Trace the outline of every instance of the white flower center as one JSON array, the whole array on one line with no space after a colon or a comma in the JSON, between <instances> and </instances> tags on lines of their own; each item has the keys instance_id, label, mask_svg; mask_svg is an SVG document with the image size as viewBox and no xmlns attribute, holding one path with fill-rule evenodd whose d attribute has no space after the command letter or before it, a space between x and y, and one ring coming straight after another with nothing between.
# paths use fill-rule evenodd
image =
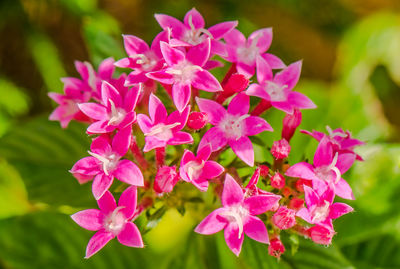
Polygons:
<instances>
[{"instance_id":1,"label":"white flower center","mask_svg":"<svg viewBox=\"0 0 400 269\"><path fill-rule=\"evenodd\" d=\"M285 101L287 98L286 93L285 95L284 89L287 88L287 85L280 85L276 83L271 81L267 81L265 86L264 87L265 91L267 92L270 97L271 101L277 102L281 101Z\"/></svg>"},{"instance_id":2,"label":"white flower center","mask_svg":"<svg viewBox=\"0 0 400 269\"><path fill-rule=\"evenodd\" d=\"M184 168L190 179L193 180L198 179L205 164L205 161L203 160L200 162L196 160L192 160L186 164Z\"/></svg>"},{"instance_id":3,"label":"white flower center","mask_svg":"<svg viewBox=\"0 0 400 269\"><path fill-rule=\"evenodd\" d=\"M157 59L156 61L154 55L148 55L148 56L144 54L137 54L133 56L138 59L136 59L136 64L140 64L143 70L145 71L149 71L153 70L153 69L157 63Z\"/></svg>"},{"instance_id":4,"label":"white flower center","mask_svg":"<svg viewBox=\"0 0 400 269\"><path fill-rule=\"evenodd\" d=\"M110 118L108 122L108 125L117 125L123 121L126 115L126 111L124 109L120 108L116 108L115 104L114 103L110 98L109 100L111 107L111 112L109 116Z\"/></svg>"},{"instance_id":5,"label":"white flower center","mask_svg":"<svg viewBox=\"0 0 400 269\"><path fill-rule=\"evenodd\" d=\"M335 174L335 179L333 180L335 184L341 179L341 174L339 170L336 166L338 158L338 153L336 152L331 164L323 166L317 167L316 167L314 171L318 178L319 178L322 180L328 181L332 181L332 170Z\"/></svg>"},{"instance_id":6,"label":"white flower center","mask_svg":"<svg viewBox=\"0 0 400 269\"><path fill-rule=\"evenodd\" d=\"M170 69L166 70L166 73L172 74L174 77L175 81L184 84L190 83L192 81L196 71L203 70L200 66L194 65L186 61L183 61L171 67Z\"/></svg>"},{"instance_id":7,"label":"white flower center","mask_svg":"<svg viewBox=\"0 0 400 269\"><path fill-rule=\"evenodd\" d=\"M243 47L238 47L236 52L240 61L251 66L255 64L256 58L260 53L259 49L257 46L258 41L261 36L261 34L259 34L253 39L250 45L251 46L246 45Z\"/></svg>"},{"instance_id":8,"label":"white flower center","mask_svg":"<svg viewBox=\"0 0 400 269\"><path fill-rule=\"evenodd\" d=\"M243 135L244 127L243 120L250 116L247 114L243 115L239 117L232 115L228 115L224 118L226 119L222 120L219 126L222 130L224 130L225 134L228 139L236 140L240 139Z\"/></svg>"},{"instance_id":9,"label":"white flower center","mask_svg":"<svg viewBox=\"0 0 400 269\"><path fill-rule=\"evenodd\" d=\"M212 34L206 29L202 28L196 29L192 21L192 17L190 14L189 18L189 22L190 30L188 30L184 33L183 40L184 41L188 43L193 45L197 45L203 42L207 37L212 38L213 38Z\"/></svg>"},{"instance_id":10,"label":"white flower center","mask_svg":"<svg viewBox=\"0 0 400 269\"><path fill-rule=\"evenodd\" d=\"M105 174L109 176L109 172L113 171L116 167L119 161L120 157L118 156L114 153L107 154L104 156L88 151L89 154L99 160L102 164L102 168Z\"/></svg>"},{"instance_id":11,"label":"white flower center","mask_svg":"<svg viewBox=\"0 0 400 269\"><path fill-rule=\"evenodd\" d=\"M311 213L312 217L312 222L317 223L324 221L328 216L330 211L330 204L329 202L325 200L324 203L324 205L320 206L314 208Z\"/></svg>"},{"instance_id":12,"label":"white flower center","mask_svg":"<svg viewBox=\"0 0 400 269\"><path fill-rule=\"evenodd\" d=\"M161 140L166 141L172 138L173 136L172 129L177 126L181 125L181 123L177 122L172 124L166 125L164 123L160 123L152 127L149 133L145 133L144 135L147 136L154 136Z\"/></svg>"},{"instance_id":13,"label":"white flower center","mask_svg":"<svg viewBox=\"0 0 400 269\"><path fill-rule=\"evenodd\" d=\"M110 215L105 218L104 223L104 228L108 231L116 235L123 229L127 221L124 215L121 211L124 207L117 207Z\"/></svg>"},{"instance_id":14,"label":"white flower center","mask_svg":"<svg viewBox=\"0 0 400 269\"><path fill-rule=\"evenodd\" d=\"M222 216L231 223L233 223L232 222L237 224L239 229L239 233L238 238L241 238L244 228L244 219L249 215L249 211L244 207L240 205L236 205L234 206L233 206L228 209L229 211L224 212L220 214Z\"/></svg>"}]
</instances>

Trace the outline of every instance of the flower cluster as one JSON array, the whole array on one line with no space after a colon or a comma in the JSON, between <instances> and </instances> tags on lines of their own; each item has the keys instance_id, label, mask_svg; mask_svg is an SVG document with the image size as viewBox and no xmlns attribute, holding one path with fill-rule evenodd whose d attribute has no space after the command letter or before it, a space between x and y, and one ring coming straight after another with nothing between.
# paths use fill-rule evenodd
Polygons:
<instances>
[{"instance_id":1,"label":"flower cluster","mask_svg":"<svg viewBox=\"0 0 400 269\"><path fill-rule=\"evenodd\" d=\"M176 207L184 205L183 201L175 204L167 200L173 196L180 197L188 189L178 187L187 183L198 189L198 197L206 191L220 198L222 206L214 210L197 225L195 232L208 235L224 230L226 243L235 255L239 255L245 235L263 244L269 244L268 253L278 258L286 250L279 236L282 230L289 230L309 238L316 243L329 245L335 232L331 221L352 211L351 206L333 201L336 196L346 199L355 199L350 186L342 176L360 156L354 152L354 147L364 144L341 129L328 129L328 133L301 131L319 141L312 164L305 162L290 165L287 160L291 150L290 141L302 120L301 109L311 109L317 107L308 97L294 90L301 73L301 61L287 65L275 55L267 52L272 42L272 28L266 28L255 31L247 39L236 27L237 21L225 22L206 28L202 15L194 8L187 13L182 21L164 14L154 15L162 29L150 46L138 37L130 35L123 36L127 57L119 60L105 59L96 71L88 62L76 62L76 68L82 78L64 78L64 94L50 93L49 96L59 105L50 116L50 120L58 120L64 128L73 120L88 123L87 134L93 138L88 156L77 161L70 171L81 184L92 181L92 191L100 209L87 209L72 215L72 219L83 228L98 232L90 239L86 252L87 259L115 237L123 244L132 247L143 247L141 233L133 221L141 215L149 216L157 201L166 201L165 206ZM257 163L251 137L264 132L272 132L274 128L260 115L273 107L285 113L280 141L270 141L273 163ZM232 163L221 166L221 155L230 147L236 156ZM255 168L252 176L240 178L237 172L238 164ZM231 64L224 78L219 81L210 70ZM130 71L115 79L115 67ZM112 194L123 190L117 205ZM250 99L258 104L251 107ZM115 178L122 182L113 184Z\"/></svg>"}]
</instances>

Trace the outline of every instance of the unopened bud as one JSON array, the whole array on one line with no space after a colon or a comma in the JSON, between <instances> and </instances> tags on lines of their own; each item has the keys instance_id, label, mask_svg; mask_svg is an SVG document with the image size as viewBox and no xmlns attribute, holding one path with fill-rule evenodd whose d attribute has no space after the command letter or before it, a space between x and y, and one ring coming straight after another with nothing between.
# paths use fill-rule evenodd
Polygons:
<instances>
[{"instance_id":1,"label":"unopened bud","mask_svg":"<svg viewBox=\"0 0 400 269\"><path fill-rule=\"evenodd\" d=\"M283 120L282 138L286 139L289 142L292 137L296 129L300 124L302 119L302 115L300 111L301 110L295 109L293 113L294 114L286 114L286 115Z\"/></svg>"},{"instance_id":2,"label":"unopened bud","mask_svg":"<svg viewBox=\"0 0 400 269\"><path fill-rule=\"evenodd\" d=\"M280 189L284 188L285 184L285 180L284 176L283 176L278 172L276 172L271 178L271 186L275 188Z\"/></svg>"},{"instance_id":3,"label":"unopened bud","mask_svg":"<svg viewBox=\"0 0 400 269\"><path fill-rule=\"evenodd\" d=\"M295 217L296 213L293 209L289 209L285 206L281 206L273 216L272 219L273 224L277 227L282 230L288 229L294 226L296 223Z\"/></svg>"},{"instance_id":4,"label":"unopened bud","mask_svg":"<svg viewBox=\"0 0 400 269\"><path fill-rule=\"evenodd\" d=\"M326 245L330 245L333 237L335 233L334 231L322 226L318 225L317 225L308 229L308 233L312 240L313 241L318 244Z\"/></svg>"},{"instance_id":5,"label":"unopened bud","mask_svg":"<svg viewBox=\"0 0 400 269\"><path fill-rule=\"evenodd\" d=\"M265 165L259 165L260 171L260 176L264 178L267 178L269 174L269 167Z\"/></svg>"},{"instance_id":6,"label":"unopened bud","mask_svg":"<svg viewBox=\"0 0 400 269\"><path fill-rule=\"evenodd\" d=\"M166 193L171 192L178 181L179 179L178 175L176 171L176 167L174 166L171 167L167 166L163 166L159 168L155 177L154 185L153 187L156 192L160 194L162 193Z\"/></svg>"},{"instance_id":7,"label":"unopened bud","mask_svg":"<svg viewBox=\"0 0 400 269\"><path fill-rule=\"evenodd\" d=\"M300 179L296 181L295 186L296 190L300 192L304 192L304 185L306 185L310 187L312 187L312 181L310 180L304 179Z\"/></svg>"},{"instance_id":8,"label":"unopened bud","mask_svg":"<svg viewBox=\"0 0 400 269\"><path fill-rule=\"evenodd\" d=\"M283 244L279 238L275 238L270 240L270 244L268 248L268 254L279 259L282 253L283 254L285 252L285 248Z\"/></svg>"},{"instance_id":9,"label":"unopened bud","mask_svg":"<svg viewBox=\"0 0 400 269\"><path fill-rule=\"evenodd\" d=\"M272 155L278 160L287 158L289 154L291 149L290 145L286 139L282 139L278 141L276 141L274 142L272 147L271 150Z\"/></svg>"},{"instance_id":10,"label":"unopened bud","mask_svg":"<svg viewBox=\"0 0 400 269\"><path fill-rule=\"evenodd\" d=\"M188 118L187 126L192 129L194 130L198 130L203 128L208 122L208 117L207 113L203 112L200 112L194 111L192 112L191 112Z\"/></svg>"},{"instance_id":11,"label":"unopened bud","mask_svg":"<svg viewBox=\"0 0 400 269\"><path fill-rule=\"evenodd\" d=\"M298 210L302 208L303 206L304 208L304 200L300 198L294 197L290 200L289 205L289 207L295 210Z\"/></svg>"}]
</instances>

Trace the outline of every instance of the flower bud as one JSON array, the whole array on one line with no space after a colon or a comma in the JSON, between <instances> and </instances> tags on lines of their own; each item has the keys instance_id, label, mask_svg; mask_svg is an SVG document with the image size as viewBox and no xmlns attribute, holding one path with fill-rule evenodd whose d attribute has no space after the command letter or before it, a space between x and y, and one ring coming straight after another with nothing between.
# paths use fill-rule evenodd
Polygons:
<instances>
[{"instance_id":1,"label":"flower bud","mask_svg":"<svg viewBox=\"0 0 400 269\"><path fill-rule=\"evenodd\" d=\"M308 233L312 240L313 241L318 244L329 245L330 245L333 237L335 233L334 231L322 226L318 225L317 225L308 229Z\"/></svg>"},{"instance_id":2,"label":"flower bud","mask_svg":"<svg viewBox=\"0 0 400 269\"><path fill-rule=\"evenodd\" d=\"M287 140L286 139L282 139L278 141L274 141L271 151L272 155L278 160L287 158L290 152L291 148Z\"/></svg>"},{"instance_id":3,"label":"flower bud","mask_svg":"<svg viewBox=\"0 0 400 269\"><path fill-rule=\"evenodd\" d=\"M282 189L285 185L285 180L284 176L283 176L278 172L276 172L271 178L271 186L278 189Z\"/></svg>"},{"instance_id":4,"label":"flower bud","mask_svg":"<svg viewBox=\"0 0 400 269\"><path fill-rule=\"evenodd\" d=\"M179 179L178 175L176 171L176 167L174 166L171 167L167 166L163 166L159 168L155 177L154 185L153 187L156 192L160 194L163 193L167 193L172 191L175 185L178 181Z\"/></svg>"},{"instance_id":5,"label":"flower bud","mask_svg":"<svg viewBox=\"0 0 400 269\"><path fill-rule=\"evenodd\" d=\"M249 79L244 75L239 73L234 73L236 74L232 74L232 75L224 86L224 92L227 96L229 94L231 95L235 93L240 92L246 89L249 83Z\"/></svg>"},{"instance_id":6,"label":"flower bud","mask_svg":"<svg viewBox=\"0 0 400 269\"><path fill-rule=\"evenodd\" d=\"M288 229L292 227L296 224L295 216L296 212L294 210L290 209L289 209L285 206L281 206L273 216L272 219L273 224L277 227L282 230Z\"/></svg>"},{"instance_id":7,"label":"flower bud","mask_svg":"<svg viewBox=\"0 0 400 269\"><path fill-rule=\"evenodd\" d=\"M293 113L294 114L286 114L286 115L283 120L282 137L288 141L292 138L296 129L300 124L302 119L302 115L299 109L295 109Z\"/></svg>"},{"instance_id":8,"label":"flower bud","mask_svg":"<svg viewBox=\"0 0 400 269\"><path fill-rule=\"evenodd\" d=\"M310 187L312 187L312 182L311 180L303 179L300 178L300 179L296 181L295 186L296 190L300 192L304 192L304 185L306 185Z\"/></svg>"},{"instance_id":9,"label":"flower bud","mask_svg":"<svg viewBox=\"0 0 400 269\"><path fill-rule=\"evenodd\" d=\"M260 175L261 177L266 178L269 176L269 167L265 165L259 165L260 171Z\"/></svg>"},{"instance_id":10,"label":"flower bud","mask_svg":"<svg viewBox=\"0 0 400 269\"><path fill-rule=\"evenodd\" d=\"M275 238L270 240L270 244L268 248L268 254L279 259L282 253L283 254L285 252L285 248L283 244L279 238Z\"/></svg>"},{"instance_id":11,"label":"flower bud","mask_svg":"<svg viewBox=\"0 0 400 269\"><path fill-rule=\"evenodd\" d=\"M301 209L304 205L304 200L300 198L294 197L290 200L289 205L289 207L295 210L297 210Z\"/></svg>"},{"instance_id":12,"label":"flower bud","mask_svg":"<svg viewBox=\"0 0 400 269\"><path fill-rule=\"evenodd\" d=\"M208 117L207 113L203 112L200 112L194 111L192 112L191 112L188 118L187 125L190 128L194 130L198 130L203 128L208 122Z\"/></svg>"}]
</instances>

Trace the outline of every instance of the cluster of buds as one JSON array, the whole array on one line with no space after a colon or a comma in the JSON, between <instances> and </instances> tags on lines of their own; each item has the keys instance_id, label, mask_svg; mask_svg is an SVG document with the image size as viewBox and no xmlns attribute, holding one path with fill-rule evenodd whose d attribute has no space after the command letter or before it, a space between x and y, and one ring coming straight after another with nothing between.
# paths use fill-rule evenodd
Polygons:
<instances>
[{"instance_id":1,"label":"cluster of buds","mask_svg":"<svg viewBox=\"0 0 400 269\"><path fill-rule=\"evenodd\" d=\"M269 244L268 253L277 258L286 250L279 236L283 229L311 238L315 243L329 245L335 232L331 221L353 210L345 203L333 203L336 195L345 199L354 199L351 188L342 176L356 160L363 160L354 151L355 147L364 144L341 129L328 129L328 133L302 131L320 141L312 163L302 162L290 165L287 160L291 150L290 141L301 122L301 109L311 109L317 107L307 96L293 90L300 77L301 61L286 65L276 56L267 52L272 41L272 28L266 28L255 31L247 38L236 29L237 21L223 22L206 29L204 19L195 8L185 15L183 22L167 15L160 14L154 15L162 29L150 46L138 37L130 35L123 36L127 57L119 60L105 59L96 71L88 62L76 62L76 68L82 78L64 78L64 94L50 93L50 97L59 105L50 116L50 120L58 120L64 128L72 120L88 123L87 134L93 137L88 157L78 160L70 171L81 184L92 181L92 192L100 208L81 211L73 215L72 219L83 228L97 232L90 240L85 253L88 259L116 236L121 244L132 247L143 247L143 240L134 220L154 207L157 201L164 201L168 207L183 203L170 204L171 197L181 197L179 184L191 184L201 192L212 188L222 204L199 223L194 232L208 235L224 230L226 243L233 253L239 255L245 235L263 244ZM255 163L253 144L249 137L273 129L261 115L270 108L276 108L286 114L283 123L281 141L271 141L274 163ZM241 162L256 169L250 179L239 178L236 165ZM238 159L225 167L219 163L221 154L230 147ZM222 68L227 62L231 65L221 82L209 71L215 68ZM117 205L110 190L115 178L122 182L112 190L123 190ZM123 74L117 79L114 75L115 67L130 69L130 74ZM250 97L259 103L250 107ZM167 146L175 149L167 151Z\"/></svg>"}]
</instances>

